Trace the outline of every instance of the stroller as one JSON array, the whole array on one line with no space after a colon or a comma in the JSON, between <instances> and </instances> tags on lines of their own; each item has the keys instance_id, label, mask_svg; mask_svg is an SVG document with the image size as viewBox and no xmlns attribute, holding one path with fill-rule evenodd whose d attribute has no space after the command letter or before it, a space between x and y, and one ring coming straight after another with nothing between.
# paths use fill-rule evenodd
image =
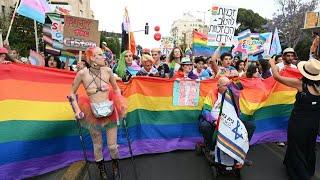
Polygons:
<instances>
[{"instance_id":1,"label":"stroller","mask_svg":"<svg viewBox=\"0 0 320 180\"><path fill-rule=\"evenodd\" d=\"M195 148L196 154L200 155L204 155L210 166L212 170L212 174L215 179L218 176L229 176L240 177L241 176L240 172L243 166L230 156L225 153L218 147L217 143L218 139L216 135L218 132L217 126L219 127L220 118L222 114L222 110L224 105L224 100L226 93L222 94L222 99L219 113L219 117L217 121L216 121L218 125L207 120L207 116L203 113L204 109L203 108L202 112L199 117L199 129L202 134L204 138L204 142L200 142L196 143ZM233 96L231 92L231 97L232 103L236 112L238 112L235 103Z\"/></svg>"}]
</instances>

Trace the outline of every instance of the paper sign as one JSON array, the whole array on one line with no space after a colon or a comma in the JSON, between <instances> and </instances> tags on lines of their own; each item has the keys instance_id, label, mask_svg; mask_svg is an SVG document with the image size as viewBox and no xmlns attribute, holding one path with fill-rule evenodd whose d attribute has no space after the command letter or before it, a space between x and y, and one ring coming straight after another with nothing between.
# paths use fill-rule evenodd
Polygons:
<instances>
[{"instance_id":1,"label":"paper sign","mask_svg":"<svg viewBox=\"0 0 320 180\"><path fill-rule=\"evenodd\" d=\"M64 49L73 50L80 50L84 51L89 47L96 47L100 45L100 33L98 30L98 21L96 20L82 18L70 16L64 16L64 45Z\"/></svg>"},{"instance_id":2,"label":"paper sign","mask_svg":"<svg viewBox=\"0 0 320 180\"><path fill-rule=\"evenodd\" d=\"M310 28L320 27L320 17L319 13L315 12L306 12L305 19L304 27L305 29Z\"/></svg>"},{"instance_id":3,"label":"paper sign","mask_svg":"<svg viewBox=\"0 0 320 180\"><path fill-rule=\"evenodd\" d=\"M199 94L200 82L198 81L180 80L182 81L176 81L174 82L173 91L173 106L198 106L199 98Z\"/></svg>"},{"instance_id":4,"label":"paper sign","mask_svg":"<svg viewBox=\"0 0 320 180\"><path fill-rule=\"evenodd\" d=\"M258 34L256 33L251 33L250 30L246 30L240 33L239 32L237 39L234 44L235 48L234 47L232 51L233 55L241 56L240 55L248 55L250 60L257 60L260 58L267 58L269 55L269 50L271 45L272 33L270 32Z\"/></svg>"},{"instance_id":5,"label":"paper sign","mask_svg":"<svg viewBox=\"0 0 320 180\"><path fill-rule=\"evenodd\" d=\"M225 43L227 47L231 47L233 42L233 39L237 24L236 22L237 18L238 8L233 7L229 6L225 6L213 5L212 10L212 16L210 22L208 36L208 45L213 46L219 46L220 43Z\"/></svg>"}]
</instances>

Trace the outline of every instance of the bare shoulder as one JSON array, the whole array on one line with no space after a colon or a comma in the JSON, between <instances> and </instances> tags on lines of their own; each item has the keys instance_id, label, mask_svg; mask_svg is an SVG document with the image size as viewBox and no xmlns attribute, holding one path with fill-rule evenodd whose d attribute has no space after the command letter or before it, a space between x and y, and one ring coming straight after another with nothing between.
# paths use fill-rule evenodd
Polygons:
<instances>
[{"instance_id":1,"label":"bare shoulder","mask_svg":"<svg viewBox=\"0 0 320 180\"><path fill-rule=\"evenodd\" d=\"M85 68L81 69L81 70L77 72L77 76L78 75L82 77L87 73L88 73L88 69L86 68Z\"/></svg>"},{"instance_id":2,"label":"bare shoulder","mask_svg":"<svg viewBox=\"0 0 320 180\"><path fill-rule=\"evenodd\" d=\"M112 73L112 69L106 66L101 68L103 69L103 71L110 73Z\"/></svg>"}]
</instances>

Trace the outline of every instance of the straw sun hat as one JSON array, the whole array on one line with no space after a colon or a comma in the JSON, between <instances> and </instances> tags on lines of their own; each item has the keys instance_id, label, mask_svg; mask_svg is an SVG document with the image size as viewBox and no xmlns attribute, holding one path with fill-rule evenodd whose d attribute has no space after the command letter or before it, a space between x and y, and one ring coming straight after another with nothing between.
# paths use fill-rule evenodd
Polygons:
<instances>
[{"instance_id":1,"label":"straw sun hat","mask_svg":"<svg viewBox=\"0 0 320 180\"><path fill-rule=\"evenodd\" d=\"M311 59L307 61L302 61L298 63L298 68L301 74L308 79L315 81L319 81L320 79L320 61L319 61L315 59Z\"/></svg>"}]
</instances>

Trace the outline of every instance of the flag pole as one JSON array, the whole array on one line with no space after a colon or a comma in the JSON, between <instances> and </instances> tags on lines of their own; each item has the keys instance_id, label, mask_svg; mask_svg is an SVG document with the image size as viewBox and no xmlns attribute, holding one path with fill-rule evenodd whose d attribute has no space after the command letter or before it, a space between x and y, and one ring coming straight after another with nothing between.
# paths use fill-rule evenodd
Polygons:
<instances>
[{"instance_id":1,"label":"flag pole","mask_svg":"<svg viewBox=\"0 0 320 180\"><path fill-rule=\"evenodd\" d=\"M3 47L3 43L2 34L2 29L0 29L0 47Z\"/></svg>"},{"instance_id":2,"label":"flag pole","mask_svg":"<svg viewBox=\"0 0 320 180\"><path fill-rule=\"evenodd\" d=\"M14 19L15 19L16 12L19 4L20 0L17 0L15 8L13 14L10 24L7 34L5 40L6 43L9 43L8 39L10 34Z\"/></svg>"},{"instance_id":3,"label":"flag pole","mask_svg":"<svg viewBox=\"0 0 320 180\"><path fill-rule=\"evenodd\" d=\"M37 28L37 24L35 20L34 21L34 28L35 34L36 48L36 52L39 53L39 46L38 37Z\"/></svg>"},{"instance_id":4,"label":"flag pole","mask_svg":"<svg viewBox=\"0 0 320 180\"><path fill-rule=\"evenodd\" d=\"M82 58L82 50L79 51L79 56L78 63L80 63Z\"/></svg>"}]
</instances>

